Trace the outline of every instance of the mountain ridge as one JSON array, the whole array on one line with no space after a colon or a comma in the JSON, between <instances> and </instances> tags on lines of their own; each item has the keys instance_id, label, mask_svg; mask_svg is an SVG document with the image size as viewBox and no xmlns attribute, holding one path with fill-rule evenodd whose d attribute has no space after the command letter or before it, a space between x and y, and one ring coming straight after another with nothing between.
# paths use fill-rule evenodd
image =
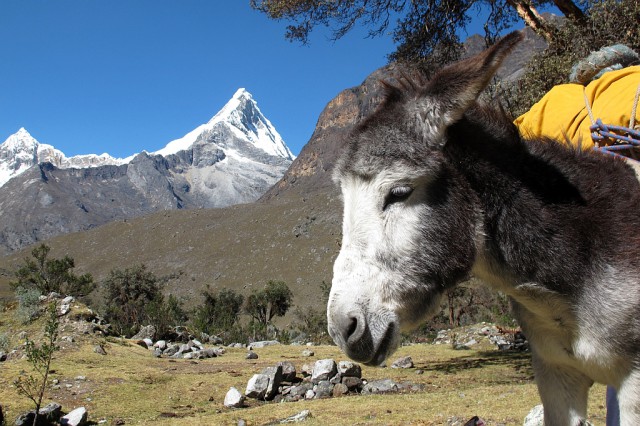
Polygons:
<instances>
[{"instance_id":1,"label":"mountain ridge","mask_svg":"<svg viewBox=\"0 0 640 426\"><path fill-rule=\"evenodd\" d=\"M162 150L152 153L144 151L124 159L115 159L107 154L67 157L53 146L39 143L23 128L0 145L0 176L6 180L0 189L0 252L7 253L33 243L65 233L90 229L114 220L124 220L167 209L214 208L255 201L282 176L295 157L267 118L263 115L251 94L244 89L239 89L225 106L206 124L198 127L181 138L170 142Z\"/></svg>"}]
</instances>

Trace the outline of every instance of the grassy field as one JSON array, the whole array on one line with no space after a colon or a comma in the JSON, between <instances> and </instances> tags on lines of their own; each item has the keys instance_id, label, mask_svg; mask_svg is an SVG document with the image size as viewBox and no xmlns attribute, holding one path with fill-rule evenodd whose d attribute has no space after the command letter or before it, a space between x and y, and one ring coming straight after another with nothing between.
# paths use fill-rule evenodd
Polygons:
<instances>
[{"instance_id":1,"label":"grassy field","mask_svg":"<svg viewBox=\"0 0 640 426\"><path fill-rule=\"evenodd\" d=\"M225 409L223 400L230 386L234 386L243 392L250 376L282 360L291 360L299 371L303 364L330 357L337 361L346 359L336 346L314 346L314 357L302 357L303 346L277 345L254 350L260 357L256 360L246 360L246 349L230 349L221 357L198 361L154 358L149 351L127 340L78 334L75 342L62 341L62 349L54 355L52 379L58 379L59 390L49 386L45 400L61 403L65 412L81 405L87 407L92 423L104 420L110 425L120 419L128 425L168 425L177 424L204 425L236 425L239 419L244 419L248 425L262 425L271 423L308 409L312 416L304 423L310 425L342 424L347 425L391 424L441 425L454 417L465 420L475 415L482 417L490 425L520 425L531 408L540 403L534 383L528 354L490 350L454 350L448 345L419 344L403 347L392 357L411 355L415 364L414 369L363 368L363 378L370 380L388 378L398 381L424 385L423 391L413 393L374 395L358 395L290 403L272 403L248 400L246 409ZM0 364L0 402L10 423L20 413L31 408L27 399L18 395L12 383L22 370L31 371L27 360L13 359ZM0 332L10 337L12 347L19 345L18 332L24 330L33 338L37 340L42 320L26 327L19 324L5 312L0 317ZM590 403L590 419L594 425L604 425L604 386L596 386L592 389ZM72 332L73 322L62 323L62 337ZM99 355L93 351L96 344L103 344L108 355Z\"/></svg>"}]
</instances>

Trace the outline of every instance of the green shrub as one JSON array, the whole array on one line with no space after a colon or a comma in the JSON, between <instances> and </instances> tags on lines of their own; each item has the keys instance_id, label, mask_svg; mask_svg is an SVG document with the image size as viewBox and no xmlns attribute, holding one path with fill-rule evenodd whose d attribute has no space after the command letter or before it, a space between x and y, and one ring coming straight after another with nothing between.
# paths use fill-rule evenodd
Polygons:
<instances>
[{"instance_id":1,"label":"green shrub","mask_svg":"<svg viewBox=\"0 0 640 426\"><path fill-rule=\"evenodd\" d=\"M17 287L15 290L15 295L18 302L18 307L16 313L17 319L23 324L27 324L38 318L41 312L40 301L41 292L34 288Z\"/></svg>"}]
</instances>

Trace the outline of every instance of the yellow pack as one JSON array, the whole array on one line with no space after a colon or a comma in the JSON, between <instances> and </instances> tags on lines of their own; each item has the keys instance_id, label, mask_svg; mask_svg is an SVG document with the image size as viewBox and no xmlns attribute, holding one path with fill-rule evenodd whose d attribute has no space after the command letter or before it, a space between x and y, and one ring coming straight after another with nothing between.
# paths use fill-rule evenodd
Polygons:
<instances>
[{"instance_id":1,"label":"yellow pack","mask_svg":"<svg viewBox=\"0 0 640 426\"><path fill-rule=\"evenodd\" d=\"M515 123L525 137L545 136L558 140L578 144L581 140L583 147L590 147L594 145L589 128L592 123L587 110L586 101L588 101L595 119L601 119L605 125L629 126L633 106L636 99L636 93L640 84L640 66L633 66L609 72L585 86L578 84L563 84L554 87L538 102L527 112L516 119ZM635 116L635 123L640 125L640 106L638 106Z\"/></svg>"}]
</instances>

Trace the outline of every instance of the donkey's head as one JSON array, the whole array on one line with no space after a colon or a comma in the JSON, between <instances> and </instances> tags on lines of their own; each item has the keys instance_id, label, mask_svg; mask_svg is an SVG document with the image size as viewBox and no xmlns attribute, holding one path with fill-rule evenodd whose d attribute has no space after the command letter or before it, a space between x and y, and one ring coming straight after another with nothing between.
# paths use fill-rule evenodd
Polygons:
<instances>
[{"instance_id":1,"label":"donkey's head","mask_svg":"<svg viewBox=\"0 0 640 426\"><path fill-rule=\"evenodd\" d=\"M329 333L337 344L354 360L377 366L397 347L401 330L411 328L434 311L444 290L460 281L470 272L475 256L476 225L481 216L472 195L447 161L443 152L448 127L462 118L488 83L504 58L522 37L520 33L512 33L481 54L443 69L424 85L403 79L398 87L388 86L386 99L378 110L353 132L334 172L334 178L341 188L344 204L342 248L334 265L334 274L328 308Z\"/></svg>"}]
</instances>

